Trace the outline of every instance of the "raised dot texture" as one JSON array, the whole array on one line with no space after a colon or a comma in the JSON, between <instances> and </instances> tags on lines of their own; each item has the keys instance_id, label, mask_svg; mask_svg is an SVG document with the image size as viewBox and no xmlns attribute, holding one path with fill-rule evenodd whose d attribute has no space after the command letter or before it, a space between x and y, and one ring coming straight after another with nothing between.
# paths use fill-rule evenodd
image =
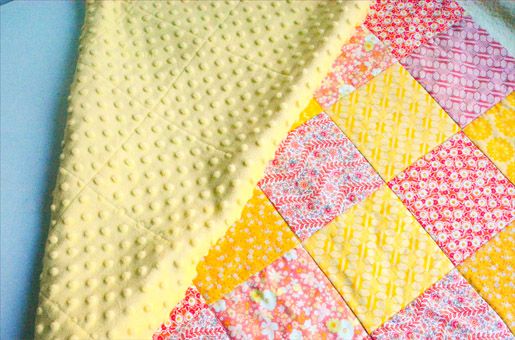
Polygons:
<instances>
[{"instance_id":1,"label":"raised dot texture","mask_svg":"<svg viewBox=\"0 0 515 340\"><path fill-rule=\"evenodd\" d=\"M355 26L363 21L368 7L368 2L331 2L324 6L309 1L301 6L309 10L295 10L296 4L284 2L252 1L184 2L180 1L106 2L88 2L75 79L72 86L59 176L54 194L52 224L42 271L40 312L37 317L37 336L43 338L145 338L153 334L156 320L165 318L169 308L179 301L195 276L195 266L240 214L278 143L283 138L311 97L312 91L319 83ZM254 43L258 38L264 41L259 48ZM163 251L153 252L161 244Z\"/></svg>"}]
</instances>

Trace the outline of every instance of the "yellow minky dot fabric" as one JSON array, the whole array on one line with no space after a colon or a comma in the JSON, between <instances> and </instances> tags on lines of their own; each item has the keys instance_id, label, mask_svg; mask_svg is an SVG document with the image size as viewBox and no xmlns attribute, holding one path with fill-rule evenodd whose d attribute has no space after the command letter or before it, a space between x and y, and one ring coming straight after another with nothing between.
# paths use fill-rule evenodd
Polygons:
<instances>
[{"instance_id":1,"label":"yellow minky dot fabric","mask_svg":"<svg viewBox=\"0 0 515 340\"><path fill-rule=\"evenodd\" d=\"M341 98L329 111L330 116L373 166L385 181L390 181L393 177L458 131L459 128L445 111L399 63L396 63L366 84L350 94Z\"/></svg>"},{"instance_id":2,"label":"yellow minky dot fabric","mask_svg":"<svg viewBox=\"0 0 515 340\"><path fill-rule=\"evenodd\" d=\"M309 238L303 244L340 293L368 332L372 332L446 274L454 267L450 261L386 184L376 192L338 217L332 222Z\"/></svg>"},{"instance_id":3,"label":"yellow minky dot fabric","mask_svg":"<svg viewBox=\"0 0 515 340\"><path fill-rule=\"evenodd\" d=\"M172 306L180 300L196 274L196 266L209 249L239 217L267 163L271 159L278 144L298 118L344 43L366 16L369 3L360 1L321 2L257 1L96 1L87 3L85 22L81 33L78 62L69 100L69 113L52 209L52 218L41 274L40 304L37 311L36 336L45 339L94 338L139 339L152 336L156 320L164 319Z\"/></svg>"},{"instance_id":4,"label":"yellow minky dot fabric","mask_svg":"<svg viewBox=\"0 0 515 340\"><path fill-rule=\"evenodd\" d=\"M208 254L200 263L197 268L198 276L193 280L196 286L208 303L215 302L224 295L230 292L240 284L246 281L249 277L258 272L288 251L299 245L298 239L288 226L268 199L260 189L256 188L253 196L245 206L239 220L228 229L226 233L210 250Z\"/></svg>"},{"instance_id":5,"label":"yellow minky dot fabric","mask_svg":"<svg viewBox=\"0 0 515 340\"><path fill-rule=\"evenodd\" d=\"M502 101L497 104L483 115L478 118L465 127L463 131L492 161L510 180L513 183L515 183L515 92L513 92Z\"/></svg>"},{"instance_id":6,"label":"yellow minky dot fabric","mask_svg":"<svg viewBox=\"0 0 515 340\"><path fill-rule=\"evenodd\" d=\"M458 267L458 269L468 281L492 307L506 323L513 333L515 330L515 270L514 266L515 256L515 221L498 234Z\"/></svg>"}]
</instances>

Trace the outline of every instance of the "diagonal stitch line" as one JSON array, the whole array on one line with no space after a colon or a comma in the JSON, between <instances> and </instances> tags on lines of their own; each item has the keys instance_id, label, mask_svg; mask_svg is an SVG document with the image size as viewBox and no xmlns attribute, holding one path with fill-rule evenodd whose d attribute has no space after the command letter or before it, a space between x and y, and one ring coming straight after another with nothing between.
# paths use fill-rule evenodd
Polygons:
<instances>
[{"instance_id":1,"label":"diagonal stitch line","mask_svg":"<svg viewBox=\"0 0 515 340\"><path fill-rule=\"evenodd\" d=\"M167 242L171 242L171 241L159 233L158 233L147 227L146 226L144 222L137 219L133 216L128 214L119 206L115 204L106 196L92 187L87 187L94 192L99 196L106 200L106 203L111 206L114 210L119 211L123 211L123 215L133 221L136 226L137 229L144 229L144 230L149 232L162 240ZM76 175L72 173L68 170L63 168L63 170L67 172L72 176L73 176L78 179L79 179ZM144 227L139 227L142 225Z\"/></svg>"},{"instance_id":2,"label":"diagonal stitch line","mask_svg":"<svg viewBox=\"0 0 515 340\"><path fill-rule=\"evenodd\" d=\"M230 153L230 151L221 148L214 145L199 137L193 132L178 125L165 116L157 112L152 112L159 104L159 99L156 104L151 107L147 106L147 104L142 103L137 99L127 94L123 89L119 88L117 84L106 78L102 74L97 72L91 65L80 62L80 64L92 70L94 74L103 79L112 89L116 89L120 91L125 98L135 101L140 106L143 111L147 112L146 117L150 113L154 114L165 120L172 125L177 129L194 138L198 141L214 148L218 151L226 155ZM87 87L86 85L93 83L93 81L89 81L81 87L76 89L79 91ZM140 126L137 126L133 129L136 129ZM121 143L124 143L128 140L126 140Z\"/></svg>"},{"instance_id":3,"label":"diagonal stitch line","mask_svg":"<svg viewBox=\"0 0 515 340\"><path fill-rule=\"evenodd\" d=\"M159 17L154 13L148 11L140 7L133 8L135 7L131 7L134 11L136 9L142 12L152 16L155 19L165 23L169 24L179 31L180 31L193 37L198 38L203 40L207 38L203 37L202 37L186 30L178 25Z\"/></svg>"},{"instance_id":4,"label":"diagonal stitch line","mask_svg":"<svg viewBox=\"0 0 515 340\"><path fill-rule=\"evenodd\" d=\"M70 200L70 204L62 211L59 217L70 207L77 198L80 193L90 184L94 177L95 177L104 169L107 164L114 156L123 146L134 134L137 129L149 118L146 116L141 123L136 126L126 139L124 139L118 147L111 154L99 169L91 175L84 185L84 187ZM169 88L165 93L159 100L158 103L159 103L161 99L167 96L173 86L179 77L183 74L185 70L191 63L195 58L196 54L207 42L208 37L201 46L197 49L188 63L176 77ZM223 22L225 22L230 16L230 12L236 8L240 3L238 3L229 13L224 19ZM149 111L152 111L157 105L156 103ZM217 32L219 28L213 32L213 34Z\"/></svg>"},{"instance_id":5,"label":"diagonal stitch line","mask_svg":"<svg viewBox=\"0 0 515 340\"><path fill-rule=\"evenodd\" d=\"M58 304L54 301L45 295L41 292L40 292L39 296L46 300L49 303L55 306L61 314L62 314L72 323L84 332L88 337L89 338L93 340L93 338L89 332L85 330L82 326L69 317L69 315L62 310L59 304Z\"/></svg>"}]
</instances>

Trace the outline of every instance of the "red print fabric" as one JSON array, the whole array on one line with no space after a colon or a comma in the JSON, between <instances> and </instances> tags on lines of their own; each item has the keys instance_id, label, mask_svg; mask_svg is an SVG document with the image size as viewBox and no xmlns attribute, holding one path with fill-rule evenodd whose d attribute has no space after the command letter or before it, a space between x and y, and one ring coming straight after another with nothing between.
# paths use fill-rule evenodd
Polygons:
<instances>
[{"instance_id":1,"label":"red print fabric","mask_svg":"<svg viewBox=\"0 0 515 340\"><path fill-rule=\"evenodd\" d=\"M187 289L185 298L171 311L169 320L161 326L159 330L153 335L153 340L161 340L210 339L214 340L217 339L229 339L225 329L212 310L205 302L198 290L194 286Z\"/></svg>"},{"instance_id":2,"label":"red print fabric","mask_svg":"<svg viewBox=\"0 0 515 340\"><path fill-rule=\"evenodd\" d=\"M450 26L459 21L463 14L463 9L453 0L377 0L371 7L367 18L365 24L369 30L385 43L390 45L392 52L398 59L407 56L416 48L440 32L447 30Z\"/></svg>"},{"instance_id":3,"label":"red print fabric","mask_svg":"<svg viewBox=\"0 0 515 340\"><path fill-rule=\"evenodd\" d=\"M289 133L276 152L274 160L270 162L266 169L264 178L259 182L259 186L271 201L288 224L301 240L305 239L351 206L359 202L376 190L384 183L372 167L351 142L324 112Z\"/></svg>"},{"instance_id":4,"label":"red print fabric","mask_svg":"<svg viewBox=\"0 0 515 340\"><path fill-rule=\"evenodd\" d=\"M401 173L388 184L447 255L455 265L459 264L513 220L515 212L515 187L473 143L462 133L458 133Z\"/></svg>"},{"instance_id":5,"label":"red print fabric","mask_svg":"<svg viewBox=\"0 0 515 340\"><path fill-rule=\"evenodd\" d=\"M443 339L513 339L511 332L494 310L483 300L469 283L455 269L434 285L392 318L372 333L372 337L378 340L403 339L422 339L426 340Z\"/></svg>"}]
</instances>

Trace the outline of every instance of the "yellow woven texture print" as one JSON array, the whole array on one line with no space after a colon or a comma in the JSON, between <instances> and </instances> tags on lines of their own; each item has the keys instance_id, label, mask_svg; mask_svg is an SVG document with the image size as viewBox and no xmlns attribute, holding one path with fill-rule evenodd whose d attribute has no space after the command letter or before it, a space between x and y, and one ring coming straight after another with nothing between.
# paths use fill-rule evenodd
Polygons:
<instances>
[{"instance_id":1,"label":"yellow woven texture print","mask_svg":"<svg viewBox=\"0 0 515 340\"><path fill-rule=\"evenodd\" d=\"M360 203L350 209L323 229L316 233L303 244L342 295L347 303L367 330L371 332L404 307L453 268L449 260L390 189L385 185Z\"/></svg>"},{"instance_id":2,"label":"yellow woven texture print","mask_svg":"<svg viewBox=\"0 0 515 340\"><path fill-rule=\"evenodd\" d=\"M217 242L210 250L208 255L200 263L197 268L197 277L193 281L208 303L214 302L256 273L260 271L289 250L299 245L298 239L288 226L268 199L260 189L256 188L253 196L246 205L239 220L229 228L224 237Z\"/></svg>"},{"instance_id":3,"label":"yellow woven texture print","mask_svg":"<svg viewBox=\"0 0 515 340\"><path fill-rule=\"evenodd\" d=\"M515 183L515 92L512 93L481 116L472 122L463 129L465 133L492 161L510 180L513 183Z\"/></svg>"},{"instance_id":4,"label":"yellow woven texture print","mask_svg":"<svg viewBox=\"0 0 515 340\"><path fill-rule=\"evenodd\" d=\"M493 238L462 264L458 268L463 275L480 294L492 307L506 323L513 333L515 329L515 270L514 266L515 256L515 221L511 224Z\"/></svg>"},{"instance_id":5,"label":"yellow woven texture print","mask_svg":"<svg viewBox=\"0 0 515 340\"><path fill-rule=\"evenodd\" d=\"M341 98L331 109L329 113L331 117L374 167L384 180L388 181L416 160L444 141L460 129L440 106L400 64L396 63L362 87L350 94Z\"/></svg>"},{"instance_id":6,"label":"yellow woven texture print","mask_svg":"<svg viewBox=\"0 0 515 340\"><path fill-rule=\"evenodd\" d=\"M319 3L314 1L296 3L275 1L88 1L80 44L76 72L70 95L69 112L52 210L52 219L41 275L40 303L37 314L36 333L37 338L92 338L141 339L153 335L156 320L163 319L182 297L196 275L196 266L214 244L240 216L267 164L330 67L340 48L366 16L369 2L355 1Z\"/></svg>"}]
</instances>

